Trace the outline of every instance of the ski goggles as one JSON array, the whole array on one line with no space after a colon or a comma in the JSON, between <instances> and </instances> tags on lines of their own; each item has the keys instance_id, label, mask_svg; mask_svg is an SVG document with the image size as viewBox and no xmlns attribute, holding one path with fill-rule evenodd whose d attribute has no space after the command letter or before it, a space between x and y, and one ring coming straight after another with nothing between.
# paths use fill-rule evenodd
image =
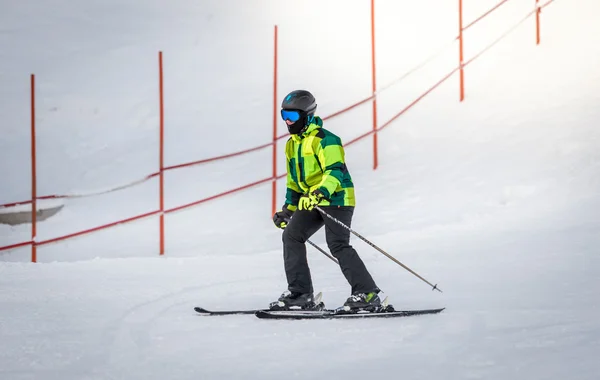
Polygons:
<instances>
[{"instance_id":1,"label":"ski goggles","mask_svg":"<svg viewBox=\"0 0 600 380\"><path fill-rule=\"evenodd\" d=\"M286 110L282 109L281 112L281 116L284 121L290 120L288 121L294 122L298 121L300 119L301 115L300 111L294 110Z\"/></svg>"}]
</instances>

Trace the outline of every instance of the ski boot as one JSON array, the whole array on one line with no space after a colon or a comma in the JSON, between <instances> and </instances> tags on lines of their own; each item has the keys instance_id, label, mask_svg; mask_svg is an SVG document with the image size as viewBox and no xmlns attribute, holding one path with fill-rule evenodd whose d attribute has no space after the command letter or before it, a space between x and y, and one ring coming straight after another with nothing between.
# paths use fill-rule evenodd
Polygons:
<instances>
[{"instance_id":1,"label":"ski boot","mask_svg":"<svg viewBox=\"0 0 600 380\"><path fill-rule=\"evenodd\" d=\"M380 299L377 292L371 292L367 293L356 293L350 296L346 301L340 311L341 312L353 313L360 312L381 312L383 307Z\"/></svg>"},{"instance_id":2,"label":"ski boot","mask_svg":"<svg viewBox=\"0 0 600 380\"><path fill-rule=\"evenodd\" d=\"M282 293L278 300L270 303L269 308L271 310L322 310L324 306L320 299L320 293L317 301L312 293L306 293L292 292L288 290Z\"/></svg>"}]
</instances>

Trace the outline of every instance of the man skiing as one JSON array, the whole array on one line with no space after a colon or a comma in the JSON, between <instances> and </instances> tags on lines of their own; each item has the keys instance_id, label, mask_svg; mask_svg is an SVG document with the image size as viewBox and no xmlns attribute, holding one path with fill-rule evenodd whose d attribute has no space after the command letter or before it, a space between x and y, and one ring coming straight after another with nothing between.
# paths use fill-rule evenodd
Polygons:
<instances>
[{"instance_id":1,"label":"man skiing","mask_svg":"<svg viewBox=\"0 0 600 380\"><path fill-rule=\"evenodd\" d=\"M310 92L303 90L291 91L283 100L281 107L281 117L286 123L291 136L286 143L287 179L286 199L282 209L274 214L273 219L276 226L282 229L284 265L289 289L281 295L278 300L270 304L270 309L286 309L291 308L310 309L315 307L313 288L305 243L316 231L325 226L326 242L331 253L338 261L342 272L351 286L351 295L343 305L354 309L368 309L378 307L381 303L378 296L379 290L360 257L350 244L350 232L314 208L317 204L322 210L350 227L355 205L354 185L345 162L345 154L340 138L324 128L322 119L315 115L317 105L314 97Z\"/></svg>"}]
</instances>

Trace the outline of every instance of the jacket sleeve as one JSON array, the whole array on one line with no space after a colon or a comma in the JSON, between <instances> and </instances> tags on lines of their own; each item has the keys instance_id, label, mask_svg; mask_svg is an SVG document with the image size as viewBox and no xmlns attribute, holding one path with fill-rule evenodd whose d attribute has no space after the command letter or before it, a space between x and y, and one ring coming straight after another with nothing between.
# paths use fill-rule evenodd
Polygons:
<instances>
[{"instance_id":1,"label":"jacket sleeve","mask_svg":"<svg viewBox=\"0 0 600 380\"><path fill-rule=\"evenodd\" d=\"M290 162L291 158L289 153L290 149L292 149L290 140L286 144L286 164L288 168L287 172L286 185L286 191L285 204L288 205L288 210L295 211L302 193L302 192L298 185L294 181L291 173L292 173L293 168L290 167Z\"/></svg>"},{"instance_id":2,"label":"jacket sleeve","mask_svg":"<svg viewBox=\"0 0 600 380\"><path fill-rule=\"evenodd\" d=\"M319 185L319 191L320 189L327 199L336 191L336 189L340 186L346 172L345 155L341 140L336 136L327 136L321 140L320 147L317 152L317 157L323 171L322 179Z\"/></svg>"},{"instance_id":3,"label":"jacket sleeve","mask_svg":"<svg viewBox=\"0 0 600 380\"><path fill-rule=\"evenodd\" d=\"M289 205L287 209L294 211L298 204L300 198L302 194L299 188L296 183L292 179L290 174L288 170L287 178L287 182L286 195L285 204Z\"/></svg>"}]
</instances>

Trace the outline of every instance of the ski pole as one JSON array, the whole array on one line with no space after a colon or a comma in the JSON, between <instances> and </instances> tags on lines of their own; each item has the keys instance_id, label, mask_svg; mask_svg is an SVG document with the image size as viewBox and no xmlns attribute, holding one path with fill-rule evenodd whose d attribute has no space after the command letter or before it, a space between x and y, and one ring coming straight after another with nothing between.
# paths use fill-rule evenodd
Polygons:
<instances>
[{"instance_id":1,"label":"ski pole","mask_svg":"<svg viewBox=\"0 0 600 380\"><path fill-rule=\"evenodd\" d=\"M432 290L437 290L441 293L443 291L436 286L432 284L412 270L406 266L389 254L383 250L343 223L334 217L330 215L318 206L314 206L317 210L330 219L343 227L348 230L352 233L384 255L423 281L432 287Z\"/></svg>"},{"instance_id":2,"label":"ski pole","mask_svg":"<svg viewBox=\"0 0 600 380\"><path fill-rule=\"evenodd\" d=\"M321 248L318 245L307 239L307 243L308 243L320 252L326 256L331 260L337 264L339 264L338 260ZM290 219L289 218L285 218L285 221L289 223L290 221Z\"/></svg>"},{"instance_id":3,"label":"ski pole","mask_svg":"<svg viewBox=\"0 0 600 380\"><path fill-rule=\"evenodd\" d=\"M324 250L314 243L307 239L307 242L330 259L337 264L339 264L338 260L326 252Z\"/></svg>"}]
</instances>

